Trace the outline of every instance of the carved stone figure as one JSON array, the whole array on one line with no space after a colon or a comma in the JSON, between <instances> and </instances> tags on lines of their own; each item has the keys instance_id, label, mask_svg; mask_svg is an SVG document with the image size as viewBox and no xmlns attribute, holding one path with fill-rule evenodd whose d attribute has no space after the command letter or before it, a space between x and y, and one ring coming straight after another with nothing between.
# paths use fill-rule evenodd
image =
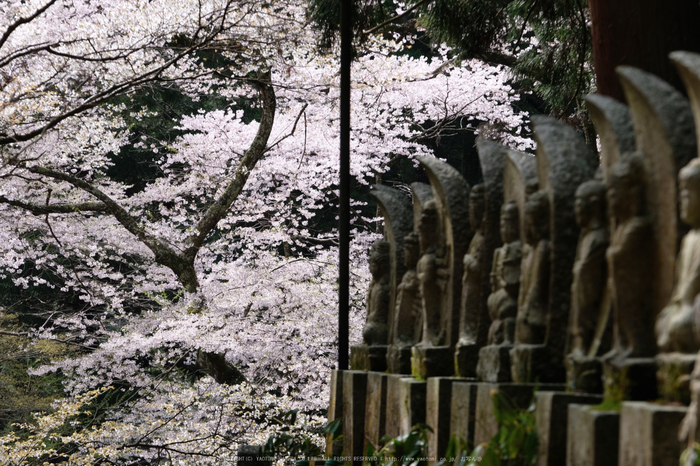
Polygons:
<instances>
[{"instance_id":1,"label":"carved stone figure","mask_svg":"<svg viewBox=\"0 0 700 466\"><path fill-rule=\"evenodd\" d=\"M609 284L615 312L615 332L612 350L604 356L604 360L621 360L629 358L654 356L655 346L652 331L652 310L650 306L651 275L643 272L649 270L650 262L647 252L651 248L652 234L649 218L644 213L644 170L642 160L637 153L627 153L612 168L608 182L607 195L608 204L616 225L606 255L610 279Z\"/></svg>"},{"instance_id":2,"label":"carved stone figure","mask_svg":"<svg viewBox=\"0 0 700 466\"><path fill-rule=\"evenodd\" d=\"M370 254L369 264L372 277L367 297L367 314L366 323L363 332L363 341L370 346L387 344L388 332L387 315L388 317L391 291L389 280L390 264L390 246L388 242L382 239L373 243Z\"/></svg>"},{"instance_id":3,"label":"carved stone figure","mask_svg":"<svg viewBox=\"0 0 700 466\"><path fill-rule=\"evenodd\" d=\"M402 279L397 291L395 316L393 333L394 341L389 350L389 371L396 373L410 374L410 347L420 341L422 329L422 302L420 290L420 283L416 269L417 263L420 257L420 251L418 233L412 232L404 238L404 264L407 270ZM392 357L392 352L397 354Z\"/></svg>"},{"instance_id":4,"label":"carved stone figure","mask_svg":"<svg viewBox=\"0 0 700 466\"><path fill-rule=\"evenodd\" d=\"M549 230L549 221L550 211L548 193L541 190L530 195L525 205L525 226L526 244L523 248L523 255L521 267L520 290L518 301L518 312L516 320L516 342L526 344L544 344L546 334L549 291L550 253Z\"/></svg>"},{"instance_id":5,"label":"carved stone figure","mask_svg":"<svg viewBox=\"0 0 700 466\"><path fill-rule=\"evenodd\" d=\"M495 251L493 259L491 278L491 293L488 299L488 309L492 322L489 329L488 345L512 345L514 341L515 325L515 320L517 313L517 303L520 285L520 273L522 254L522 248L519 238L519 218L517 206L514 202L508 202L503 205L501 212L501 237L504 245Z\"/></svg>"},{"instance_id":6,"label":"carved stone figure","mask_svg":"<svg viewBox=\"0 0 700 466\"><path fill-rule=\"evenodd\" d=\"M430 200L424 206L418 229L421 255L416 267L417 276L419 281L421 297L423 304L423 333L422 342L435 346L439 346L445 338L441 330L441 314L447 312L445 295L448 275L447 263L445 256L445 251L440 242L440 219L437 205L434 200Z\"/></svg>"},{"instance_id":7,"label":"carved stone figure","mask_svg":"<svg viewBox=\"0 0 700 466\"><path fill-rule=\"evenodd\" d=\"M657 343L660 351L665 352L693 353L698 351L698 345L695 336L693 305L695 298L700 292L700 159L696 158L679 172L679 199L681 220L692 228L682 240L681 249L676 261L676 280L672 296L670 301L657 318L656 327Z\"/></svg>"},{"instance_id":8,"label":"carved stone figure","mask_svg":"<svg viewBox=\"0 0 700 466\"><path fill-rule=\"evenodd\" d=\"M608 325L610 310L610 300L606 288L607 281L606 250L609 244L609 237L605 204L606 190L605 184L600 180L590 180L580 185L576 192L575 207L576 221L581 230L573 272L573 280L571 290L570 329L570 345L567 357L567 382L570 390L596 393L602 390L601 369L597 357L601 351L607 351L609 344Z\"/></svg>"}]
</instances>

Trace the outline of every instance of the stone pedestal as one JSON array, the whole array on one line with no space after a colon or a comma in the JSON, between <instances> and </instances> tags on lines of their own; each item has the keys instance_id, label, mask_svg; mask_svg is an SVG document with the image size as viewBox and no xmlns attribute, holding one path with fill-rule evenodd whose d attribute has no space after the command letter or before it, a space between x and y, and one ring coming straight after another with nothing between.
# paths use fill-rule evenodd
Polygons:
<instances>
[{"instance_id":1,"label":"stone pedestal","mask_svg":"<svg viewBox=\"0 0 700 466\"><path fill-rule=\"evenodd\" d=\"M678 430L682 420L688 409L684 407L668 406L643 402L623 402L620 414L619 466L656 466L677 465L682 451L681 445L678 439Z\"/></svg>"},{"instance_id":2,"label":"stone pedestal","mask_svg":"<svg viewBox=\"0 0 700 466\"><path fill-rule=\"evenodd\" d=\"M382 372L387 370L387 362L386 358L388 347L387 345L382 345L370 346L366 344L363 344L351 347L350 363L352 370L367 371L373 371Z\"/></svg>"},{"instance_id":3,"label":"stone pedestal","mask_svg":"<svg viewBox=\"0 0 700 466\"><path fill-rule=\"evenodd\" d=\"M454 375L454 348L447 346L433 347L417 346L412 347L412 374L422 379L427 379L431 377L448 377Z\"/></svg>"},{"instance_id":4,"label":"stone pedestal","mask_svg":"<svg viewBox=\"0 0 700 466\"><path fill-rule=\"evenodd\" d=\"M620 401L624 400L639 401L653 400L658 397L657 386L657 378L656 374L657 366L655 360L651 358L629 358L621 361L617 360L608 361L603 363L603 367L604 375L603 379L605 398L614 401Z\"/></svg>"},{"instance_id":5,"label":"stone pedestal","mask_svg":"<svg viewBox=\"0 0 700 466\"><path fill-rule=\"evenodd\" d=\"M387 364L389 372L395 374L402 374L411 375L411 364L412 346L406 346L390 345L387 354Z\"/></svg>"},{"instance_id":6,"label":"stone pedestal","mask_svg":"<svg viewBox=\"0 0 700 466\"><path fill-rule=\"evenodd\" d=\"M456 375L463 378L472 378L476 377L476 373L479 356L479 352L482 346L475 344L461 344L457 343L454 359Z\"/></svg>"},{"instance_id":7,"label":"stone pedestal","mask_svg":"<svg viewBox=\"0 0 700 466\"><path fill-rule=\"evenodd\" d=\"M459 379L454 381L452 385L450 429L450 436L454 436L459 443L466 443L467 447L467 451L472 451L474 446L475 419L476 409L477 388L480 383L466 382Z\"/></svg>"},{"instance_id":8,"label":"stone pedestal","mask_svg":"<svg viewBox=\"0 0 700 466\"><path fill-rule=\"evenodd\" d=\"M441 455L444 455L449 441L452 404L452 387L455 382L463 379L452 377L435 377L427 380L426 405L426 424L432 428L433 432L428 434L428 463L431 464L441 459Z\"/></svg>"},{"instance_id":9,"label":"stone pedestal","mask_svg":"<svg viewBox=\"0 0 700 466\"><path fill-rule=\"evenodd\" d=\"M495 383L505 383L511 381L511 370L510 351L513 347L509 345L500 346L493 345L480 348L477 370L477 376L481 381Z\"/></svg>"},{"instance_id":10,"label":"stone pedestal","mask_svg":"<svg viewBox=\"0 0 700 466\"><path fill-rule=\"evenodd\" d=\"M399 406L400 428L399 435L408 434L413 426L417 424L426 422L426 407L427 383L412 379L402 378L399 382L400 390L399 388L400 400Z\"/></svg>"},{"instance_id":11,"label":"stone pedestal","mask_svg":"<svg viewBox=\"0 0 700 466\"><path fill-rule=\"evenodd\" d=\"M398 437L401 433L401 405L404 399L404 394L401 384L401 380L413 380L412 378L401 375L387 374L386 412L385 433L393 438Z\"/></svg>"},{"instance_id":12,"label":"stone pedestal","mask_svg":"<svg viewBox=\"0 0 700 466\"><path fill-rule=\"evenodd\" d=\"M344 457L359 457L364 454L365 424L365 413L367 389L367 372L357 371L342 371L343 383L343 454ZM352 461L353 464L361 465L362 461Z\"/></svg>"},{"instance_id":13,"label":"stone pedestal","mask_svg":"<svg viewBox=\"0 0 700 466\"><path fill-rule=\"evenodd\" d=\"M584 357L568 354L565 360L567 375L567 388L571 391L599 394L603 394L603 372L602 365L599 358Z\"/></svg>"},{"instance_id":14,"label":"stone pedestal","mask_svg":"<svg viewBox=\"0 0 700 466\"><path fill-rule=\"evenodd\" d=\"M571 404L568 407L568 422L566 446L566 466L617 466L618 462L619 438L619 426L620 416L618 412L595 410L592 406Z\"/></svg>"},{"instance_id":15,"label":"stone pedestal","mask_svg":"<svg viewBox=\"0 0 700 466\"><path fill-rule=\"evenodd\" d=\"M331 374L330 391L330 400L328 414L328 422L343 418L343 371L336 370L332 370ZM333 442L329 435L326 439L326 457L336 457L342 455L343 445L342 440L337 440Z\"/></svg>"},{"instance_id":16,"label":"stone pedestal","mask_svg":"<svg viewBox=\"0 0 700 466\"><path fill-rule=\"evenodd\" d=\"M498 431L500 427L495 417L494 408L492 397L492 392L500 392L511 405L518 409L524 409L528 408L533 399L533 393L537 385L538 390L564 391L564 384L505 384L479 383L477 386L475 420L474 446L477 446L483 443L488 443Z\"/></svg>"},{"instance_id":17,"label":"stone pedestal","mask_svg":"<svg viewBox=\"0 0 700 466\"><path fill-rule=\"evenodd\" d=\"M536 408L535 410L536 426L538 437L538 453L537 466L559 466L564 464L566 459L568 404L597 404L602 402L602 396L592 396L560 392L540 391L535 393Z\"/></svg>"},{"instance_id":18,"label":"stone pedestal","mask_svg":"<svg viewBox=\"0 0 700 466\"><path fill-rule=\"evenodd\" d=\"M537 381L545 383L564 383L566 375L563 363L559 362L557 359L562 360L562 355L552 355L552 349L544 345L516 344L510 352L511 362L511 373L512 381L516 383L533 383Z\"/></svg>"},{"instance_id":19,"label":"stone pedestal","mask_svg":"<svg viewBox=\"0 0 700 466\"><path fill-rule=\"evenodd\" d=\"M367 378L367 393L365 417L365 441L364 450L365 452L369 443L377 447L381 438L386 434L387 397L388 375L384 373L374 372L369 372Z\"/></svg>"},{"instance_id":20,"label":"stone pedestal","mask_svg":"<svg viewBox=\"0 0 700 466\"><path fill-rule=\"evenodd\" d=\"M669 401L676 401L686 405L690 404L690 379L698 354L666 353L656 355L657 368L657 376L659 396L663 399Z\"/></svg>"}]
</instances>

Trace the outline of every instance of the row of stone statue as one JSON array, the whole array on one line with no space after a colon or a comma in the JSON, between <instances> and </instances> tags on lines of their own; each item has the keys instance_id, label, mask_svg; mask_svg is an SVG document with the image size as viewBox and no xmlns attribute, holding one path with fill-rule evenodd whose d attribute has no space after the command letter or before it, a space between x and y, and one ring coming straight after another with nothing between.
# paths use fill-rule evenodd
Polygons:
<instances>
[{"instance_id":1,"label":"row of stone statue","mask_svg":"<svg viewBox=\"0 0 700 466\"><path fill-rule=\"evenodd\" d=\"M695 133L700 127L700 55L677 51L670 55L686 85L689 99L655 76L627 66L617 70L629 104L593 94L586 101L601 139L601 157L591 153L581 138L566 123L547 117L532 117L537 149L534 157L482 139L476 143L484 181L471 188L455 169L437 159L419 158L431 184L412 184L412 201L399 190L377 185L373 193L385 218L385 238L374 244L370 258L371 278L363 345L352 348L352 368L411 374L423 377L457 375L492 382L566 382L570 391L604 392L609 398L647 400L659 398L690 403L691 391L700 391L700 363L694 380L691 374L700 345L700 298L700 196L700 164ZM694 439L694 422L690 415L683 429Z\"/></svg>"}]
</instances>

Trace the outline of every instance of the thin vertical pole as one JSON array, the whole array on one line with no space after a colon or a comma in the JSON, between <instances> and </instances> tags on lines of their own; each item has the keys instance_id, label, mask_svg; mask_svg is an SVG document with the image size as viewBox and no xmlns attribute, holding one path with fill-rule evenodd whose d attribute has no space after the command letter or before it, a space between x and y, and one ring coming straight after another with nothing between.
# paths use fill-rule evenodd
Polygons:
<instances>
[{"instance_id":1,"label":"thin vertical pole","mask_svg":"<svg viewBox=\"0 0 700 466\"><path fill-rule=\"evenodd\" d=\"M339 241L339 310L338 333L338 370L348 370L349 336L349 262L350 218L350 171L350 71L352 59L352 0L342 0L341 13L341 69L340 92L340 170Z\"/></svg>"}]
</instances>

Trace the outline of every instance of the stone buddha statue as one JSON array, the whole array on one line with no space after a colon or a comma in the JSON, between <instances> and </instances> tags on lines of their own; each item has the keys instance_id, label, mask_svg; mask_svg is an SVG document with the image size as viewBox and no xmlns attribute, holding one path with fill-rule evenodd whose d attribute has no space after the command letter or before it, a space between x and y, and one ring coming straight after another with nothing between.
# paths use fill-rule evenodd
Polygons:
<instances>
[{"instance_id":1,"label":"stone buddha statue","mask_svg":"<svg viewBox=\"0 0 700 466\"><path fill-rule=\"evenodd\" d=\"M700 159L695 158L679 172L679 203L681 220L692 228L684 237L677 259L674 290L670 301L658 316L655 327L658 347L661 352L695 353L699 350L696 335L695 320L693 305L695 298L700 292Z\"/></svg>"},{"instance_id":2,"label":"stone buddha statue","mask_svg":"<svg viewBox=\"0 0 700 466\"><path fill-rule=\"evenodd\" d=\"M503 245L494 252L492 271L490 275L491 292L487 302L489 314L492 322L489 328L488 345L512 344L514 340L515 324L515 318L517 314L517 302L520 283L520 273L522 253L519 231L519 214L517 205L513 202L507 202L501 207L500 232Z\"/></svg>"},{"instance_id":3,"label":"stone buddha statue","mask_svg":"<svg viewBox=\"0 0 700 466\"><path fill-rule=\"evenodd\" d=\"M394 332L396 344L402 346L411 346L419 341L422 329L422 301L420 291L420 284L416 269L420 254L418 235L414 231L404 238L404 264L407 270L403 276L397 290L395 328Z\"/></svg>"},{"instance_id":4,"label":"stone buddha statue","mask_svg":"<svg viewBox=\"0 0 700 466\"><path fill-rule=\"evenodd\" d=\"M388 337L388 323L387 323L391 292L390 279L390 245L386 240L380 239L373 243L370 253L369 264L372 277L367 297L367 315L366 322L363 332L363 338L365 343L370 346L377 345L386 345Z\"/></svg>"},{"instance_id":5,"label":"stone buddha statue","mask_svg":"<svg viewBox=\"0 0 700 466\"><path fill-rule=\"evenodd\" d=\"M590 180L580 185L576 192L574 205L576 221L581 230L573 271L570 327L571 341L570 354L575 357L596 356L590 353L604 302L607 279L606 253L609 243L605 200L606 196L606 185L600 180Z\"/></svg>"},{"instance_id":6,"label":"stone buddha statue","mask_svg":"<svg viewBox=\"0 0 700 466\"><path fill-rule=\"evenodd\" d=\"M482 227L485 208L485 184L476 184L471 190L469 209L470 225L475 234L470 243L468 251L463 260L464 268L462 280L462 293L460 307L460 326L459 345L465 345L476 344L479 321L480 309L482 305L481 294L481 275L484 267L483 260L483 250L485 246L485 241L482 231Z\"/></svg>"},{"instance_id":7,"label":"stone buddha statue","mask_svg":"<svg viewBox=\"0 0 700 466\"><path fill-rule=\"evenodd\" d=\"M424 206L418 226L419 240L421 255L416 267L417 274L420 285L420 291L423 304L423 332L421 344L425 346L440 346L445 340L444 330L441 325L441 317L448 312L447 306L446 287L449 276L445 249L441 242L441 223L437 203L433 200L429 200Z\"/></svg>"},{"instance_id":8,"label":"stone buddha statue","mask_svg":"<svg viewBox=\"0 0 700 466\"><path fill-rule=\"evenodd\" d=\"M651 268L651 262L648 252L651 248L652 232L650 221L644 213L644 169L641 157L635 153L624 154L612 168L608 179L607 200L615 225L610 244L606 253L609 275L609 287L614 308L616 324L612 350L603 356L603 360L622 360L628 358L652 357L655 353L655 344L652 331L651 286L651 274L645 272Z\"/></svg>"},{"instance_id":9,"label":"stone buddha statue","mask_svg":"<svg viewBox=\"0 0 700 466\"><path fill-rule=\"evenodd\" d=\"M550 254L549 228L550 214L549 198L547 191L540 190L530 195L525 205L525 236L526 244L523 248L523 254L521 266L520 286L515 339L517 343L526 344L541 344L545 342L547 326L547 318L549 294Z\"/></svg>"}]
</instances>

